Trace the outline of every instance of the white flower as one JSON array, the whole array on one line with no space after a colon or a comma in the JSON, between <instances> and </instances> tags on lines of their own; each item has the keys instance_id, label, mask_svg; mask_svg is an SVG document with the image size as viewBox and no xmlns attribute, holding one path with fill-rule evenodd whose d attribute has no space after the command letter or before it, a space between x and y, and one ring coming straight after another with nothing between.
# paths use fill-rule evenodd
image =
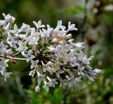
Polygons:
<instances>
[{"instance_id":1,"label":"white flower","mask_svg":"<svg viewBox=\"0 0 113 104\"><path fill-rule=\"evenodd\" d=\"M49 82L48 81L49 86L54 87L55 87L56 83L57 85L58 83L56 80L56 79L49 78L47 75L47 78Z\"/></svg>"},{"instance_id":2,"label":"white flower","mask_svg":"<svg viewBox=\"0 0 113 104\"><path fill-rule=\"evenodd\" d=\"M31 70L33 71L30 71L29 76L30 76L34 77L35 73L35 70Z\"/></svg>"},{"instance_id":3,"label":"white flower","mask_svg":"<svg viewBox=\"0 0 113 104\"><path fill-rule=\"evenodd\" d=\"M0 20L0 26L2 26L6 23L5 22L4 20Z\"/></svg>"},{"instance_id":4,"label":"white flower","mask_svg":"<svg viewBox=\"0 0 113 104\"><path fill-rule=\"evenodd\" d=\"M27 62L28 62L34 58L36 57L34 56L32 50L29 50L26 55L23 50L22 54L25 58L26 57Z\"/></svg>"},{"instance_id":5,"label":"white flower","mask_svg":"<svg viewBox=\"0 0 113 104\"><path fill-rule=\"evenodd\" d=\"M49 87L51 86L48 85L50 84L45 81L44 82L44 84L43 88L45 88L47 92L49 91Z\"/></svg>"},{"instance_id":6,"label":"white flower","mask_svg":"<svg viewBox=\"0 0 113 104\"><path fill-rule=\"evenodd\" d=\"M49 46L48 49L52 52L56 51L54 50L56 49L52 46Z\"/></svg>"},{"instance_id":7,"label":"white flower","mask_svg":"<svg viewBox=\"0 0 113 104\"><path fill-rule=\"evenodd\" d=\"M49 28L47 31L47 36L49 39L50 40L54 39L53 38L54 32L53 28Z\"/></svg>"},{"instance_id":8,"label":"white flower","mask_svg":"<svg viewBox=\"0 0 113 104\"><path fill-rule=\"evenodd\" d=\"M18 41L12 36L10 35L12 34L8 33L7 42L11 47L16 49L17 47L17 45Z\"/></svg>"},{"instance_id":9,"label":"white flower","mask_svg":"<svg viewBox=\"0 0 113 104\"><path fill-rule=\"evenodd\" d=\"M43 44L48 43L47 39L44 33L43 35L42 33L41 38L41 45L45 45Z\"/></svg>"},{"instance_id":10,"label":"white flower","mask_svg":"<svg viewBox=\"0 0 113 104\"><path fill-rule=\"evenodd\" d=\"M76 57L75 57L71 59L70 64L73 66L79 66L79 62L78 64Z\"/></svg>"},{"instance_id":11,"label":"white flower","mask_svg":"<svg viewBox=\"0 0 113 104\"><path fill-rule=\"evenodd\" d=\"M9 60L7 59L2 59L4 58L0 59L0 71L1 75L5 76L4 77L5 82L6 80L9 76L10 76L11 72L6 72L6 67L8 67L8 64L7 64Z\"/></svg>"},{"instance_id":12,"label":"white flower","mask_svg":"<svg viewBox=\"0 0 113 104\"><path fill-rule=\"evenodd\" d=\"M19 30L16 24L14 24L14 30L10 30L11 33L15 34L16 37L18 37Z\"/></svg>"},{"instance_id":13,"label":"white flower","mask_svg":"<svg viewBox=\"0 0 113 104\"><path fill-rule=\"evenodd\" d=\"M59 31L57 30L62 29L63 31L67 28L66 27L62 25L62 20L60 20L60 22L59 20L55 29L55 31Z\"/></svg>"},{"instance_id":14,"label":"white flower","mask_svg":"<svg viewBox=\"0 0 113 104\"><path fill-rule=\"evenodd\" d=\"M23 52L27 50L29 48L26 46L26 42L19 41L18 44L19 46L16 50L20 52Z\"/></svg>"},{"instance_id":15,"label":"white flower","mask_svg":"<svg viewBox=\"0 0 113 104\"><path fill-rule=\"evenodd\" d=\"M1 73L4 77L5 82L9 76L10 78L10 74L13 74L11 72L7 72L4 70L2 71L1 72Z\"/></svg>"},{"instance_id":16,"label":"white flower","mask_svg":"<svg viewBox=\"0 0 113 104\"><path fill-rule=\"evenodd\" d=\"M55 55L59 58L63 57L66 53L67 55L67 51L68 51L64 46L60 45L59 44L56 48L56 50Z\"/></svg>"},{"instance_id":17,"label":"white flower","mask_svg":"<svg viewBox=\"0 0 113 104\"><path fill-rule=\"evenodd\" d=\"M10 23L8 23L4 28L7 32L10 27Z\"/></svg>"},{"instance_id":18,"label":"white flower","mask_svg":"<svg viewBox=\"0 0 113 104\"><path fill-rule=\"evenodd\" d=\"M9 21L9 23L6 27L9 25L10 28L11 26L15 20L15 18L9 14L7 15L6 16L4 12L3 14L5 21L5 23L8 23Z\"/></svg>"},{"instance_id":19,"label":"white flower","mask_svg":"<svg viewBox=\"0 0 113 104\"><path fill-rule=\"evenodd\" d=\"M0 55L4 55L8 47L7 45L6 45L2 42L0 42Z\"/></svg>"},{"instance_id":20,"label":"white flower","mask_svg":"<svg viewBox=\"0 0 113 104\"><path fill-rule=\"evenodd\" d=\"M31 34L27 39L27 40L29 43L29 45L33 45L38 44L39 36L37 35L39 35L36 31L35 33L35 28L32 28L31 30Z\"/></svg>"},{"instance_id":21,"label":"white flower","mask_svg":"<svg viewBox=\"0 0 113 104\"><path fill-rule=\"evenodd\" d=\"M70 20L68 23L68 27L67 32L75 30L79 30L75 27L75 24L71 24Z\"/></svg>"},{"instance_id":22,"label":"white flower","mask_svg":"<svg viewBox=\"0 0 113 104\"><path fill-rule=\"evenodd\" d=\"M45 75L40 73L41 72L37 72L38 78L38 84L41 84L42 81L45 81Z\"/></svg>"},{"instance_id":23,"label":"white flower","mask_svg":"<svg viewBox=\"0 0 113 104\"><path fill-rule=\"evenodd\" d=\"M85 76L85 72L84 74L85 67L84 66L80 67L82 66L78 66L77 72L79 76Z\"/></svg>"},{"instance_id":24,"label":"white flower","mask_svg":"<svg viewBox=\"0 0 113 104\"><path fill-rule=\"evenodd\" d=\"M71 39L72 35L73 34L67 34L66 39Z\"/></svg>"},{"instance_id":25,"label":"white flower","mask_svg":"<svg viewBox=\"0 0 113 104\"><path fill-rule=\"evenodd\" d=\"M38 23L34 21L33 22L37 29L42 28L46 27L45 26L44 24L43 26L41 20L39 20Z\"/></svg>"},{"instance_id":26,"label":"white flower","mask_svg":"<svg viewBox=\"0 0 113 104\"><path fill-rule=\"evenodd\" d=\"M55 37L52 41L56 43L57 41L58 43L58 39L56 38Z\"/></svg>"},{"instance_id":27,"label":"white flower","mask_svg":"<svg viewBox=\"0 0 113 104\"><path fill-rule=\"evenodd\" d=\"M90 63L94 57L94 56L89 57L91 58L87 58L86 54L83 58L82 62L84 63L82 64L90 64Z\"/></svg>"},{"instance_id":28,"label":"white flower","mask_svg":"<svg viewBox=\"0 0 113 104\"><path fill-rule=\"evenodd\" d=\"M44 72L48 71L51 75L53 73L51 69L51 68L48 63L46 64L45 65L42 61L43 69Z\"/></svg>"},{"instance_id":29,"label":"white flower","mask_svg":"<svg viewBox=\"0 0 113 104\"><path fill-rule=\"evenodd\" d=\"M39 62L39 60L33 61L35 60L31 60L31 67L30 65L31 69L36 68L37 68L37 66Z\"/></svg>"},{"instance_id":30,"label":"white flower","mask_svg":"<svg viewBox=\"0 0 113 104\"><path fill-rule=\"evenodd\" d=\"M30 26L24 23L23 22L21 29L20 27L19 32L27 32L30 28Z\"/></svg>"}]
</instances>

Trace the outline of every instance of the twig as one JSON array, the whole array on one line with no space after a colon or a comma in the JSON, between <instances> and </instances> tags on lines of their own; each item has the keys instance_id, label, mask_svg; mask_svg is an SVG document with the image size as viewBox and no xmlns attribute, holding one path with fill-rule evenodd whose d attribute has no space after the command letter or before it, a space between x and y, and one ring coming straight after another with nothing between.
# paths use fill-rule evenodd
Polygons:
<instances>
[{"instance_id":1,"label":"twig","mask_svg":"<svg viewBox=\"0 0 113 104\"><path fill-rule=\"evenodd\" d=\"M20 61L26 61L28 59L22 58L18 58L10 56L0 56L0 58L12 59Z\"/></svg>"}]
</instances>

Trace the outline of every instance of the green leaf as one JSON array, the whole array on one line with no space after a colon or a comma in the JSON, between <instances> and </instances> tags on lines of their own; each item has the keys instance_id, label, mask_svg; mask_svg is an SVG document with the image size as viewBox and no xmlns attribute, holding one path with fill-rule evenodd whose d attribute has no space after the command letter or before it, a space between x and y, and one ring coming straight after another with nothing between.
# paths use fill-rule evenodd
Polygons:
<instances>
[{"instance_id":1,"label":"green leaf","mask_svg":"<svg viewBox=\"0 0 113 104\"><path fill-rule=\"evenodd\" d=\"M84 13L85 9L83 6L78 5L72 8L65 8L55 11L58 13L68 13L73 14Z\"/></svg>"},{"instance_id":2,"label":"green leaf","mask_svg":"<svg viewBox=\"0 0 113 104\"><path fill-rule=\"evenodd\" d=\"M57 101L61 101L63 99L63 95L62 91L63 93L62 88L58 87L60 88L55 89L54 93L54 97L55 97Z\"/></svg>"},{"instance_id":3,"label":"green leaf","mask_svg":"<svg viewBox=\"0 0 113 104\"><path fill-rule=\"evenodd\" d=\"M85 12L85 8L82 6L78 5L75 7L80 13L84 13Z\"/></svg>"}]
</instances>

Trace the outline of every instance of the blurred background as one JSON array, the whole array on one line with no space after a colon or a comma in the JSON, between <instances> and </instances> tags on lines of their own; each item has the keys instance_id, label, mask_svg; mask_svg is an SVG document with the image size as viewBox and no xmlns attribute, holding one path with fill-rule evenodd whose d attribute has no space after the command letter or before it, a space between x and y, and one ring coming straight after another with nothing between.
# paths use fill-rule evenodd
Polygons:
<instances>
[{"instance_id":1,"label":"blurred background","mask_svg":"<svg viewBox=\"0 0 113 104\"><path fill-rule=\"evenodd\" d=\"M9 63L9 67L7 69L8 71L12 71L13 73L9 79L5 83L3 78L0 74L0 104L113 104L113 0L0 0L0 19L3 19L2 13L6 13L6 14L10 13L12 16L16 17L16 21L15 21L17 25L21 26L23 22L29 24L33 26L32 20L33 21L35 21L42 20L43 24L49 24L54 27L56 26L58 20L62 20L63 24L67 26L68 21L70 21L75 24L78 29L78 31L76 32L72 32L74 38L76 42L79 42L84 41L86 46L85 52L88 56L92 55L96 56L95 57L92 63L92 67L96 68L96 67L101 69L103 70L102 74L99 75L94 83L90 83L88 80L84 80L82 84L79 85L79 87L72 90L71 89L53 88L50 89L49 93L47 93L45 89L41 88L41 89L40 93L36 93L34 90L36 85L37 85L37 80L38 79L29 77L28 74L30 70L29 66L30 65L23 62L19 62L19 61L14 65L13 65Z\"/></svg>"}]
</instances>

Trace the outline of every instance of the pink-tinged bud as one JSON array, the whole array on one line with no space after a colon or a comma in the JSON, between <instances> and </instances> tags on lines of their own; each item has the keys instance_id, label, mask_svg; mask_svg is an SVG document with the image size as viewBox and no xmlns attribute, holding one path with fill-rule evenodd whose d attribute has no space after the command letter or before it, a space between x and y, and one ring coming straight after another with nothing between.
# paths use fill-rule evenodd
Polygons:
<instances>
[{"instance_id":1,"label":"pink-tinged bud","mask_svg":"<svg viewBox=\"0 0 113 104\"><path fill-rule=\"evenodd\" d=\"M35 73L35 70L31 70L33 71L30 71L29 76L34 77Z\"/></svg>"},{"instance_id":2,"label":"pink-tinged bud","mask_svg":"<svg viewBox=\"0 0 113 104\"><path fill-rule=\"evenodd\" d=\"M102 72L102 70L98 69L93 70L98 74Z\"/></svg>"},{"instance_id":3,"label":"pink-tinged bud","mask_svg":"<svg viewBox=\"0 0 113 104\"><path fill-rule=\"evenodd\" d=\"M40 91L40 86L39 85L35 87L35 91L38 92Z\"/></svg>"}]
</instances>

